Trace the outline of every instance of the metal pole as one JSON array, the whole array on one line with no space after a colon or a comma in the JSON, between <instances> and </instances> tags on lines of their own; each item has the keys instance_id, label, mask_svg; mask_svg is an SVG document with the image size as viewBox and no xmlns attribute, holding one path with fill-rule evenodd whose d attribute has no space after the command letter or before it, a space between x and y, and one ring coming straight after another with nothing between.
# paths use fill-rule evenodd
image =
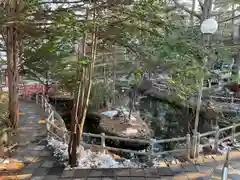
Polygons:
<instances>
[{"instance_id":1,"label":"metal pole","mask_svg":"<svg viewBox=\"0 0 240 180\"><path fill-rule=\"evenodd\" d=\"M200 80L200 85L198 95L197 104L196 113L195 120L194 131L194 135L198 136L197 135L198 129L199 120L199 116L201 108L202 101L202 97L204 82L204 77L205 79L204 72ZM208 57L206 55L203 60L203 72L207 66L208 61ZM208 33L207 38L207 46L210 42L210 36ZM203 36L203 40L205 36L205 35L204 33ZM204 42L203 44L205 44Z\"/></svg>"},{"instance_id":2,"label":"metal pole","mask_svg":"<svg viewBox=\"0 0 240 180\"><path fill-rule=\"evenodd\" d=\"M229 165L229 157L230 149L229 147L226 155L226 160L223 167L222 171L222 175L221 180L227 180L228 179Z\"/></svg>"}]
</instances>

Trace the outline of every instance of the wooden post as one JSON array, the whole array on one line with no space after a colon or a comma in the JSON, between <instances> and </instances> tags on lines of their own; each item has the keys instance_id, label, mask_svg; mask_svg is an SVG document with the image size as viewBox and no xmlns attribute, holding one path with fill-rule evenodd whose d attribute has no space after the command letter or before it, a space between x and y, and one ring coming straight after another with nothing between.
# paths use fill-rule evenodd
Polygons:
<instances>
[{"instance_id":1,"label":"wooden post","mask_svg":"<svg viewBox=\"0 0 240 180\"><path fill-rule=\"evenodd\" d=\"M153 139L151 141L151 155L154 155L155 151L154 153L154 149L155 141L157 140Z\"/></svg>"},{"instance_id":2,"label":"wooden post","mask_svg":"<svg viewBox=\"0 0 240 180\"><path fill-rule=\"evenodd\" d=\"M105 154L106 153L105 148L105 133L101 133L101 145L102 149L101 149L103 154Z\"/></svg>"},{"instance_id":3,"label":"wooden post","mask_svg":"<svg viewBox=\"0 0 240 180\"><path fill-rule=\"evenodd\" d=\"M45 98L44 101L44 111L47 112L47 104Z\"/></svg>"},{"instance_id":4,"label":"wooden post","mask_svg":"<svg viewBox=\"0 0 240 180\"><path fill-rule=\"evenodd\" d=\"M39 97L37 93L36 95L36 103L37 105L39 101Z\"/></svg>"},{"instance_id":5,"label":"wooden post","mask_svg":"<svg viewBox=\"0 0 240 180\"><path fill-rule=\"evenodd\" d=\"M45 112L45 99L46 98L42 97L43 98L42 103L43 101L42 107Z\"/></svg>"},{"instance_id":6,"label":"wooden post","mask_svg":"<svg viewBox=\"0 0 240 180\"><path fill-rule=\"evenodd\" d=\"M209 79L208 82L208 88L211 88L211 79Z\"/></svg>"},{"instance_id":7,"label":"wooden post","mask_svg":"<svg viewBox=\"0 0 240 180\"><path fill-rule=\"evenodd\" d=\"M234 102L234 96L232 94L231 99L231 104L235 103Z\"/></svg>"},{"instance_id":8,"label":"wooden post","mask_svg":"<svg viewBox=\"0 0 240 180\"><path fill-rule=\"evenodd\" d=\"M49 134L49 130L51 125L50 124L47 120L46 122L47 130L47 134ZM47 119L48 119L48 118L47 117Z\"/></svg>"},{"instance_id":9,"label":"wooden post","mask_svg":"<svg viewBox=\"0 0 240 180\"><path fill-rule=\"evenodd\" d=\"M191 146L192 144L191 149L191 158L193 158L194 159L196 155L196 150L197 140L197 136L195 133L192 137L192 142Z\"/></svg>"},{"instance_id":10,"label":"wooden post","mask_svg":"<svg viewBox=\"0 0 240 180\"><path fill-rule=\"evenodd\" d=\"M42 95L41 96L41 107L44 108L44 99Z\"/></svg>"},{"instance_id":11,"label":"wooden post","mask_svg":"<svg viewBox=\"0 0 240 180\"><path fill-rule=\"evenodd\" d=\"M231 141L233 145L235 141L235 135L236 129L236 125L237 124L233 123L232 134L232 136Z\"/></svg>"},{"instance_id":12,"label":"wooden post","mask_svg":"<svg viewBox=\"0 0 240 180\"><path fill-rule=\"evenodd\" d=\"M196 146L196 158L200 157L199 156L199 152L200 150L199 151L200 146L199 148L200 144L200 133L197 133L197 137Z\"/></svg>"},{"instance_id":13,"label":"wooden post","mask_svg":"<svg viewBox=\"0 0 240 180\"><path fill-rule=\"evenodd\" d=\"M52 112L50 108L51 115L51 121L54 125L54 112L53 110Z\"/></svg>"},{"instance_id":14,"label":"wooden post","mask_svg":"<svg viewBox=\"0 0 240 180\"><path fill-rule=\"evenodd\" d=\"M151 139L150 142L150 148L151 146L149 153L148 159L150 160L151 158L154 154L155 153L154 150L155 141L157 141L155 139Z\"/></svg>"},{"instance_id":15,"label":"wooden post","mask_svg":"<svg viewBox=\"0 0 240 180\"><path fill-rule=\"evenodd\" d=\"M63 134L63 143L66 143L67 145L68 141L68 136L67 132L64 131Z\"/></svg>"},{"instance_id":16,"label":"wooden post","mask_svg":"<svg viewBox=\"0 0 240 180\"><path fill-rule=\"evenodd\" d=\"M190 159L191 149L191 139L190 134L188 134L186 135L186 139L187 153L187 158Z\"/></svg>"},{"instance_id":17,"label":"wooden post","mask_svg":"<svg viewBox=\"0 0 240 180\"><path fill-rule=\"evenodd\" d=\"M218 150L219 133L219 128L217 125L215 135L215 143L214 147L216 154Z\"/></svg>"},{"instance_id":18,"label":"wooden post","mask_svg":"<svg viewBox=\"0 0 240 180\"><path fill-rule=\"evenodd\" d=\"M47 102L48 111L49 115L51 112L51 108L49 104Z\"/></svg>"}]
</instances>

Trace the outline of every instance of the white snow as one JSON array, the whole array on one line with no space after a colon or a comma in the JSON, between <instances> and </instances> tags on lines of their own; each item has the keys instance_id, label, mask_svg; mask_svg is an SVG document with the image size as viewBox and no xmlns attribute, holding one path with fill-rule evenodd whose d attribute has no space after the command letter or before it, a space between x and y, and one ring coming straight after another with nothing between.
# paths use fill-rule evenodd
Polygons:
<instances>
[{"instance_id":1,"label":"white snow","mask_svg":"<svg viewBox=\"0 0 240 180\"><path fill-rule=\"evenodd\" d=\"M101 114L102 114L109 117L110 119L114 119L112 118L117 115L119 111L123 113L125 117L128 117L129 116L129 112L125 109L124 108L120 108L116 110L114 110L101 112ZM132 121L136 121L137 119L133 116L131 114L130 119Z\"/></svg>"},{"instance_id":2,"label":"white snow","mask_svg":"<svg viewBox=\"0 0 240 180\"><path fill-rule=\"evenodd\" d=\"M48 146L52 147L54 150L54 155L55 157L59 157L62 158L60 159L64 161L68 159L68 144L64 143L53 138L48 138Z\"/></svg>"},{"instance_id":3,"label":"white snow","mask_svg":"<svg viewBox=\"0 0 240 180\"><path fill-rule=\"evenodd\" d=\"M78 168L113 168L130 167L140 167L135 163L134 163L129 160L123 160L123 162L122 163L118 162L112 157L110 155L99 153L91 152L90 150L86 150L83 156L82 157L78 159Z\"/></svg>"},{"instance_id":4,"label":"white snow","mask_svg":"<svg viewBox=\"0 0 240 180\"><path fill-rule=\"evenodd\" d=\"M113 110L111 111L105 111L100 114L102 114L106 116L107 116L112 119L112 118L118 114L118 111L117 110Z\"/></svg>"},{"instance_id":5,"label":"white snow","mask_svg":"<svg viewBox=\"0 0 240 180\"><path fill-rule=\"evenodd\" d=\"M9 161L11 160L7 159L3 161L3 164L9 164L11 162Z\"/></svg>"},{"instance_id":6,"label":"white snow","mask_svg":"<svg viewBox=\"0 0 240 180\"><path fill-rule=\"evenodd\" d=\"M113 157L107 154L93 152L89 150L86 150L81 152L81 157L78 157L78 167L76 167L80 169L89 168L125 168L127 167L136 168L140 166L139 163L135 163L130 161L131 160L123 159L122 158L121 162L116 161ZM67 144L57 140L53 138L49 138L48 141L48 145L52 147L54 150L54 156L59 157L62 159L60 160L66 161L68 158L68 146Z\"/></svg>"},{"instance_id":7,"label":"white snow","mask_svg":"<svg viewBox=\"0 0 240 180\"><path fill-rule=\"evenodd\" d=\"M85 150L81 152L81 157L78 157L78 167L73 168L75 169L79 169L100 168L138 168L145 167L148 166L144 163L137 162L136 160L132 159L131 160L125 159L115 159L111 156L107 154L93 152L90 150ZM61 158L61 159L66 161L68 158L68 145L57 140L53 138L49 138L48 141L48 145L52 147L54 150L54 156L62 157ZM164 159L160 156L153 158L152 161L152 167L156 168L159 167L166 166L165 159ZM177 159L171 156L170 159L173 159L174 163L178 163ZM66 169L71 169L71 167L67 165ZM141 150L143 151L138 151L141 152L146 152L149 150Z\"/></svg>"},{"instance_id":8,"label":"white snow","mask_svg":"<svg viewBox=\"0 0 240 180\"><path fill-rule=\"evenodd\" d=\"M124 131L122 131L122 134L126 135L130 135L138 133L138 130L137 129L129 128L128 128Z\"/></svg>"},{"instance_id":9,"label":"white snow","mask_svg":"<svg viewBox=\"0 0 240 180\"><path fill-rule=\"evenodd\" d=\"M4 92L8 92L8 87L2 87L2 91Z\"/></svg>"}]
</instances>

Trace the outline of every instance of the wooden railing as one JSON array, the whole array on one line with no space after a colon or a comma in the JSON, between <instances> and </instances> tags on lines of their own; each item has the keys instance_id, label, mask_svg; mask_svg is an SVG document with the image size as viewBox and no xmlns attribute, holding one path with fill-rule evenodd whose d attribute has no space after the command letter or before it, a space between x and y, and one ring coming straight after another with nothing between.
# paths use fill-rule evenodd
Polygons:
<instances>
[{"instance_id":1,"label":"wooden railing","mask_svg":"<svg viewBox=\"0 0 240 180\"><path fill-rule=\"evenodd\" d=\"M201 138L206 137L211 135L215 137L215 145L214 147L217 153L218 144L224 141L230 139L234 144L235 137L240 135L240 132L236 133L236 128L240 126L240 122L239 124L234 124L228 127L222 128L220 129L218 128L214 131L207 132L202 134L198 133L199 134L191 136L188 134L184 137L180 137L176 138L159 140L153 139L148 140L142 139L133 139L114 136L105 135L104 133L98 134L87 133L83 133L83 136L87 137L100 138L101 140L101 145L94 144L90 144L83 141L79 142L85 147L95 147L99 149L104 153L108 150L113 151L117 151L149 156L149 157L167 154L182 152L186 155L187 158L196 158L199 154L200 142ZM66 128L64 121L54 108L50 105L45 97L41 95L36 95L36 103L41 105L41 107L49 114L46 120L49 136L53 136L59 140L67 143L69 139L70 132ZM106 146L106 139L121 141L137 143L148 144L150 147L148 152L144 152L133 150L112 147ZM156 144L161 144L165 143L174 142L178 143L181 141L186 144L185 148L159 152L154 148ZM220 139L220 133L231 130L231 135L227 137ZM212 145L213 144L205 144L201 147ZM63 126L59 127L57 124L61 124Z\"/></svg>"},{"instance_id":2,"label":"wooden railing","mask_svg":"<svg viewBox=\"0 0 240 180\"><path fill-rule=\"evenodd\" d=\"M202 148L203 147L206 147L212 145L212 143L203 144L201 145L200 143L201 138L203 138L209 136L214 136L214 149L216 153L218 151L218 147L219 143L223 142L224 141L229 140L233 143L235 143L235 138L240 135L240 132L236 133L236 128L240 126L240 123L237 124L233 123L233 125L219 129L218 126L215 131L210 131L205 133L199 134L201 133L197 133L197 135L194 135L190 138L192 139L191 156L193 157L197 157L199 156L200 148L200 144ZM229 130L231 130L231 135L230 135L226 137L220 138L220 135Z\"/></svg>"},{"instance_id":3,"label":"wooden railing","mask_svg":"<svg viewBox=\"0 0 240 180\"><path fill-rule=\"evenodd\" d=\"M101 139L101 143L100 145L94 144L88 144L87 142L81 141L80 144L81 144L85 147L95 147L99 149L104 153L108 150L113 151L119 151L128 153L132 153L140 155L155 156L171 153L179 152L183 152L186 153L186 156L190 157L190 153L191 143L190 135L188 134L184 137L175 138L171 139L158 140L154 139L147 140L143 139L133 139L114 136L105 135L104 133L98 134L87 133L83 133L83 136L88 137L95 138L99 138ZM61 117L49 103L45 97L41 95L37 95L36 98L36 103L41 105L41 106L48 114L48 116L46 120L47 128L49 135L49 136L53 136L61 141L68 143L70 132L65 128L67 127L60 127L56 125L56 121L61 121L57 123L59 124L64 124L64 120ZM118 148L106 146L106 140L109 140L113 140L129 142L145 144L148 144L150 147L148 152L143 152L139 151L120 148ZM161 152L157 152L155 148L154 148L156 144L161 144L171 142L175 142L177 143L181 141L188 146L185 147L187 148L182 149L178 149L167 151Z\"/></svg>"},{"instance_id":4,"label":"wooden railing","mask_svg":"<svg viewBox=\"0 0 240 180\"><path fill-rule=\"evenodd\" d=\"M218 100L226 100L224 101L228 102L232 104L236 102L240 102L240 98L236 98L233 96L228 97L216 96L210 96L209 99Z\"/></svg>"}]
</instances>

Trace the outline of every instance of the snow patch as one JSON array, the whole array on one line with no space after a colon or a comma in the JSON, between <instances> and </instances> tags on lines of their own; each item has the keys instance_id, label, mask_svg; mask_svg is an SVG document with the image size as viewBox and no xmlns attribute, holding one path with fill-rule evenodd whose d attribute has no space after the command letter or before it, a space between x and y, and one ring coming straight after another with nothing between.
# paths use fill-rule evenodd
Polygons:
<instances>
[{"instance_id":1,"label":"snow patch","mask_svg":"<svg viewBox=\"0 0 240 180\"><path fill-rule=\"evenodd\" d=\"M111 119L118 114L118 111L117 110L113 110L111 111L107 111L100 113L102 114L109 117Z\"/></svg>"},{"instance_id":2,"label":"snow patch","mask_svg":"<svg viewBox=\"0 0 240 180\"><path fill-rule=\"evenodd\" d=\"M100 114L102 114L110 118L110 119L114 119L112 118L118 114L118 112L121 112L122 115L126 117L130 116L129 115L129 112L124 108L119 108L119 109L108 111L101 112ZM130 119L132 121L136 121L137 119L133 116L131 114Z\"/></svg>"},{"instance_id":3,"label":"snow patch","mask_svg":"<svg viewBox=\"0 0 240 180\"><path fill-rule=\"evenodd\" d=\"M51 137L49 138L48 139L48 146L52 147L54 150L54 152L53 153L55 157L59 157L61 159L59 160L66 161L68 158L68 144L62 142L55 139Z\"/></svg>"},{"instance_id":4,"label":"snow patch","mask_svg":"<svg viewBox=\"0 0 240 180\"><path fill-rule=\"evenodd\" d=\"M129 160L124 159L122 162L119 162L115 159L109 155L100 153L91 152L90 150L86 150L84 156L78 159L78 168L83 168L81 169L88 168L119 168L130 167L134 168L139 167L138 164L134 163Z\"/></svg>"},{"instance_id":5,"label":"snow patch","mask_svg":"<svg viewBox=\"0 0 240 180\"><path fill-rule=\"evenodd\" d=\"M118 161L111 156L107 154L93 152L90 150L81 150L81 157L78 158L78 167L76 167L80 169L95 168L127 168L125 167L137 168L140 166L139 163L136 163L126 159L122 159ZM54 150L54 155L55 157L59 157L62 161L67 161L68 157L68 144L64 143L53 138L48 138L48 146L52 147Z\"/></svg>"},{"instance_id":6,"label":"snow patch","mask_svg":"<svg viewBox=\"0 0 240 180\"><path fill-rule=\"evenodd\" d=\"M125 131L122 131L122 134L127 135L137 134L138 132L138 130L136 129L131 128L127 128Z\"/></svg>"}]
</instances>

